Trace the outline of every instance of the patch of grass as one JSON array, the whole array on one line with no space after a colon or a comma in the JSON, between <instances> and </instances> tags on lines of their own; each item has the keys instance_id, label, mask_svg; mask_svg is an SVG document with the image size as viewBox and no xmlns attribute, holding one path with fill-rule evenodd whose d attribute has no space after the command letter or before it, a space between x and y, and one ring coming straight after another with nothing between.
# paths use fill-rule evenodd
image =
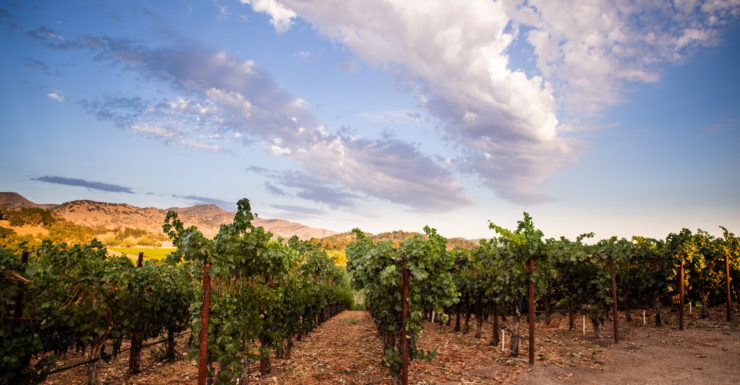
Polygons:
<instances>
[{"instance_id":1,"label":"patch of grass","mask_svg":"<svg viewBox=\"0 0 740 385\"><path fill-rule=\"evenodd\" d=\"M110 248L108 249L117 252L122 253L133 260L137 260L139 252L144 252L144 259L148 260L152 259L159 260L166 258L171 252L175 251L175 248L137 248Z\"/></svg>"},{"instance_id":2,"label":"patch of grass","mask_svg":"<svg viewBox=\"0 0 740 385\"><path fill-rule=\"evenodd\" d=\"M346 259L346 254L344 250L326 250L327 255L331 258L334 259L335 264L341 266L346 266L347 258Z\"/></svg>"}]
</instances>

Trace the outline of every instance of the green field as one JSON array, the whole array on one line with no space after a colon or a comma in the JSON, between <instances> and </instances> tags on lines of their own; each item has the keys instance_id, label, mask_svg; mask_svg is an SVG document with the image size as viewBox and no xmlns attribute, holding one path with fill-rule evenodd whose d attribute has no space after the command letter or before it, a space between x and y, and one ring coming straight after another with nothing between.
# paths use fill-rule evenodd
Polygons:
<instances>
[{"instance_id":1,"label":"green field","mask_svg":"<svg viewBox=\"0 0 740 385\"><path fill-rule=\"evenodd\" d=\"M144 252L144 260L154 259L158 260L164 258L176 249L174 248L109 248L109 250L125 254L130 258L137 259L139 252Z\"/></svg>"}]
</instances>

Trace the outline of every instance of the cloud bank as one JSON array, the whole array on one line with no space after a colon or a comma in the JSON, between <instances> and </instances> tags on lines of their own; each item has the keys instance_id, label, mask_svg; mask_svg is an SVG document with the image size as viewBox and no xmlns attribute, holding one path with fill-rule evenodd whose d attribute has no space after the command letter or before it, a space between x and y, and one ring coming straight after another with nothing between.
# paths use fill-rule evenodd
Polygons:
<instances>
[{"instance_id":1,"label":"cloud bank","mask_svg":"<svg viewBox=\"0 0 740 385\"><path fill-rule=\"evenodd\" d=\"M618 102L625 87L633 83L655 82L659 77L658 65L668 62L677 62L697 49L715 43L723 23L740 14L738 1L678 1L674 2L593 0L588 2L510 1L471 0L461 2L408 0L371 1L357 0L327 0L318 4L295 0L272 0L272 7L252 5L254 11L267 13L280 33L297 18L305 19L320 33L348 48L368 64L393 74L400 83L418 94L423 106L443 124L446 138L458 146L460 156L452 162L461 170L475 175L505 198L514 202L533 203L546 198L533 189L561 167L577 159L583 146L565 133L568 129L557 117L563 113L578 118L596 114L602 107ZM536 70L531 75L510 66L510 51L514 42L529 46L536 59Z\"/></svg>"},{"instance_id":2,"label":"cloud bank","mask_svg":"<svg viewBox=\"0 0 740 385\"><path fill-rule=\"evenodd\" d=\"M441 126L443 138L454 146L458 155L443 161L412 144L390 137L370 139L327 130L309 108L309 103L285 90L264 67L204 44L183 39L158 49L141 42L101 35L68 39L47 26L26 31L26 37L45 47L58 50L88 49L96 60L140 74L146 79L164 86L172 96L146 100L140 97L108 96L80 102L89 113L137 135L192 148L219 151L232 141L261 146L269 153L295 161L297 168L273 174L265 189L274 195L297 197L336 208L351 207L364 197L374 197L428 212L450 211L471 204L455 173L471 174L502 197L515 203L530 204L548 199L536 187L562 167L577 160L584 147L573 135L583 119L597 115L606 106L619 102L629 85L656 82L665 63L680 63L703 48L717 43L725 25L740 17L740 3L736 0L654 2L645 0L572 2L471 0L458 2L406 0L371 1L355 0L326 0L318 4L295 0L240 0L258 12L268 14L277 33L285 33L298 17L308 22L318 32L355 54L339 66L351 71L364 67L380 68L395 77L402 89L415 94L434 122L392 112L382 112L365 118L403 121ZM513 52L522 48L534 59L532 68L520 69L511 64ZM55 93L46 96L61 102L63 95ZM27 65L43 68L44 63L28 61ZM298 57L308 56L308 51L299 51Z\"/></svg>"},{"instance_id":3,"label":"cloud bank","mask_svg":"<svg viewBox=\"0 0 740 385\"><path fill-rule=\"evenodd\" d=\"M445 211L471 204L453 173L410 144L397 140L356 138L329 132L306 106L306 102L283 89L270 74L252 61L237 59L224 52L190 41L165 49L151 49L135 42L107 37L85 36L83 40L96 57L141 73L146 77L164 83L181 95L175 100L150 100L110 96L83 102L83 106L99 119L110 121L131 132L175 144L218 150L220 140L237 140L249 143L259 143L270 153L295 160L304 169L298 172L286 171L275 181L283 186L268 189L274 193L285 188L296 189L295 196L336 207L351 207L361 196L371 196L408 206L421 211Z\"/></svg>"}]
</instances>

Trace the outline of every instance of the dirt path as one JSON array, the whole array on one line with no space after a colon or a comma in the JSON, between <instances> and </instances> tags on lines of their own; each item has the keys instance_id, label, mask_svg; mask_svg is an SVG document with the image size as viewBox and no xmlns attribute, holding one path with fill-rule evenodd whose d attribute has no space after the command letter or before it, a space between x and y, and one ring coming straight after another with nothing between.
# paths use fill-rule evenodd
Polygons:
<instances>
[{"instance_id":1,"label":"dirt path","mask_svg":"<svg viewBox=\"0 0 740 385\"><path fill-rule=\"evenodd\" d=\"M274 361L272 374L261 379L255 378L254 384L304 384L308 385L319 384L391 384L387 369L381 365L382 344L374 329L374 325L368 313L363 311L345 311L327 321L294 345L290 359Z\"/></svg>"}]
</instances>

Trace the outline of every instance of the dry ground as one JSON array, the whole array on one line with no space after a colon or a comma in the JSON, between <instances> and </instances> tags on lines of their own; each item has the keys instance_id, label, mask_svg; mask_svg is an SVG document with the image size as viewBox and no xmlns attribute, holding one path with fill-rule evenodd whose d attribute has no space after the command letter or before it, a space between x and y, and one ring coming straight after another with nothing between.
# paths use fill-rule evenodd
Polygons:
<instances>
[{"instance_id":1,"label":"dry ground","mask_svg":"<svg viewBox=\"0 0 740 385\"><path fill-rule=\"evenodd\" d=\"M633 312L633 320L628 324L620 313L622 341L613 344L610 321L605 322L600 340L593 337L591 327L587 324L586 335L582 334L580 317L575 331L567 331L567 317L555 314L549 327L538 317L536 327L536 363L532 367L527 364L527 341L522 340L520 356L512 357L499 346L490 346L491 325L484 322L482 339L474 339L475 323L472 319L469 334L454 332L451 327L428 323L420 336L419 348L438 350L437 358L430 362L411 362L409 383L416 384L656 384L740 384L740 326L737 312L733 322L725 323L723 309L714 309L709 319L700 319L696 313L687 316L687 330L678 331L676 313L663 312L669 324L659 328L654 327L649 312L647 325L643 326L641 313ZM381 362L381 344L367 312L346 311L329 320L295 345L291 359L273 360L273 373L259 378L257 362L251 366L250 384L392 384ZM159 364L150 358L150 348L144 351L143 363L144 373L130 377L125 374L127 355L101 367L101 382L109 384L193 384L197 377L197 368L194 362L183 359L172 364ZM84 367L51 376L46 384L82 384L86 380ZM523 316L521 326L526 339L527 323ZM186 350L184 338L181 342L181 353ZM71 362L78 358L71 355L64 361Z\"/></svg>"}]
</instances>

